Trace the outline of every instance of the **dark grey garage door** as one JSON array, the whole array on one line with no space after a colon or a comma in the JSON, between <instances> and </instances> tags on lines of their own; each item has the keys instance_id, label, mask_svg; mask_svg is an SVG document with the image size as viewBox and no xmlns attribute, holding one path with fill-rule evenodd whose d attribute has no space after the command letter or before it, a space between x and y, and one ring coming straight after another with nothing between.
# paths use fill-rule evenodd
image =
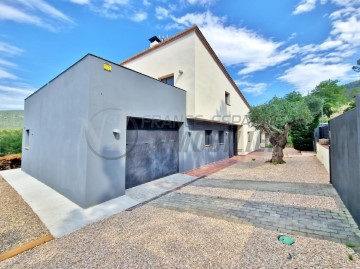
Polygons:
<instances>
[{"instance_id":1,"label":"dark grey garage door","mask_svg":"<svg viewBox=\"0 0 360 269\"><path fill-rule=\"evenodd\" d=\"M127 140L126 171L126 189L169 175L177 173L179 169L179 156L178 152L179 144L178 140L179 136L178 132L179 124L175 122L155 121L151 121L146 119L130 118L127 127Z\"/></svg>"}]
</instances>

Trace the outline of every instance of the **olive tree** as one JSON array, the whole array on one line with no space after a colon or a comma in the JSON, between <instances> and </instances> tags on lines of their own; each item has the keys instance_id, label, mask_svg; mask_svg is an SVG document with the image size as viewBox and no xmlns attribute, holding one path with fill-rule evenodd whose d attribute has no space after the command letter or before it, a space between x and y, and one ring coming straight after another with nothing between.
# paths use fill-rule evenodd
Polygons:
<instances>
[{"instance_id":1,"label":"olive tree","mask_svg":"<svg viewBox=\"0 0 360 269\"><path fill-rule=\"evenodd\" d=\"M271 163L280 164L284 163L283 156L283 150L286 146L289 132L294 125L301 123L307 124L311 122L313 118L312 114L307 105L303 97L298 95L296 96L292 93L282 98L275 97L268 102L264 104L252 107L249 114L250 124L257 129L265 132L269 136L269 140L273 147Z\"/></svg>"}]
</instances>

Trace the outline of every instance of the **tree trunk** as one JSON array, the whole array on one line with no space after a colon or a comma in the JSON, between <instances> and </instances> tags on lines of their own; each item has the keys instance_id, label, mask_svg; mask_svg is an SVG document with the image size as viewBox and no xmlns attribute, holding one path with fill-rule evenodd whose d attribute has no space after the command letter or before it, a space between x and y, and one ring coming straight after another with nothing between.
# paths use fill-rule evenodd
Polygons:
<instances>
[{"instance_id":1,"label":"tree trunk","mask_svg":"<svg viewBox=\"0 0 360 269\"><path fill-rule=\"evenodd\" d=\"M283 159L283 150L287 144L288 134L293 124L293 122L288 122L284 127L284 131L282 132L277 129L273 127L274 131L269 128L265 126L263 126L263 127L266 133L267 132L270 137L270 142L273 146L272 153L272 159L269 161L275 164L282 164L286 162Z\"/></svg>"},{"instance_id":2,"label":"tree trunk","mask_svg":"<svg viewBox=\"0 0 360 269\"><path fill-rule=\"evenodd\" d=\"M272 157L271 162L274 164L282 164L286 162L283 159L283 149L285 148L278 144L274 144L276 145L273 145L272 153Z\"/></svg>"}]
</instances>

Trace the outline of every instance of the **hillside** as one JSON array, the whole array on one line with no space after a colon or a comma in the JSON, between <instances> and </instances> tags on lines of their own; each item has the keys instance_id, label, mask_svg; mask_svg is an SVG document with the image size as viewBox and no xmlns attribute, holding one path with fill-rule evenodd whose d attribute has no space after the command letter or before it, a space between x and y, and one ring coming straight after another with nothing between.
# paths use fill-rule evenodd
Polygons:
<instances>
[{"instance_id":1,"label":"hillside","mask_svg":"<svg viewBox=\"0 0 360 269\"><path fill-rule=\"evenodd\" d=\"M0 111L0 130L7 129L21 129L23 125L24 115L24 111L22 110L7 110L5 111Z\"/></svg>"},{"instance_id":2,"label":"hillside","mask_svg":"<svg viewBox=\"0 0 360 269\"><path fill-rule=\"evenodd\" d=\"M358 88L360 88L360 80L356 81L355 81L344 85L346 89L346 90L349 94L353 89Z\"/></svg>"}]
</instances>

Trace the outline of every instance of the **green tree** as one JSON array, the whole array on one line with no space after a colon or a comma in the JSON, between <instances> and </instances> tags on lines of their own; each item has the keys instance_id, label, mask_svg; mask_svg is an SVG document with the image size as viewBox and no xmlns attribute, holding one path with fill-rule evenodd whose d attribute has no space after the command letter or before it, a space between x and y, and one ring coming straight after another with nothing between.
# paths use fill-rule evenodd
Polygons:
<instances>
[{"instance_id":1,"label":"green tree","mask_svg":"<svg viewBox=\"0 0 360 269\"><path fill-rule=\"evenodd\" d=\"M321 99L313 95L304 96L304 100L310 111L312 115L313 119L310 123L306 124L301 122L297 124L292 128L290 133L292 138L292 142L295 149L302 150L310 151L314 150L313 143L313 134L314 130L319 124L320 119L321 115L322 101Z\"/></svg>"},{"instance_id":2,"label":"green tree","mask_svg":"<svg viewBox=\"0 0 360 269\"><path fill-rule=\"evenodd\" d=\"M14 154L21 153L22 145L22 129L17 129L19 130L0 130L0 156L6 155L9 154Z\"/></svg>"},{"instance_id":3,"label":"green tree","mask_svg":"<svg viewBox=\"0 0 360 269\"><path fill-rule=\"evenodd\" d=\"M311 93L311 95L313 95L323 100L324 102L323 107L323 111L326 116L330 117L338 108L347 103L347 101L346 90L344 86L339 86L338 84L338 80L329 80L321 82L319 85L318 84L315 88Z\"/></svg>"},{"instance_id":4,"label":"green tree","mask_svg":"<svg viewBox=\"0 0 360 269\"><path fill-rule=\"evenodd\" d=\"M293 92L282 98L275 97L265 104L256 106L252 108L249 114L249 118L252 126L263 131L269 136L269 140L273 147L271 163L278 164L284 163L283 156L283 150L286 145L289 133L292 127L297 124L302 123L306 124L312 121L313 116L304 99L299 93Z\"/></svg>"}]
</instances>

